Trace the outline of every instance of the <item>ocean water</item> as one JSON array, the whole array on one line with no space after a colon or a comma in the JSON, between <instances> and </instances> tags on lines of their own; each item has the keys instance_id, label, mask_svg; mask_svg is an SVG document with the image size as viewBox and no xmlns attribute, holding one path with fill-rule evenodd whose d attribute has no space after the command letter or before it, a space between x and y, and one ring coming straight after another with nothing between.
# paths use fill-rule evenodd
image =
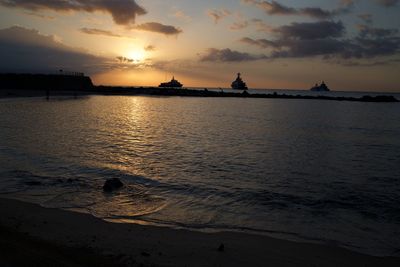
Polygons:
<instances>
[{"instance_id":1,"label":"ocean water","mask_svg":"<svg viewBox=\"0 0 400 267\"><path fill-rule=\"evenodd\" d=\"M78 99L57 98L46 101L41 98L0 99L0 197L14 198L37 203L43 206L85 212L109 221L149 224L206 231L242 231L273 236L290 240L321 243L344 247L369 254L400 256L400 103L363 103L313 100L212 98L123 96L92 96ZM107 178L120 178L127 186L112 194L102 193L102 185Z\"/></svg>"}]
</instances>

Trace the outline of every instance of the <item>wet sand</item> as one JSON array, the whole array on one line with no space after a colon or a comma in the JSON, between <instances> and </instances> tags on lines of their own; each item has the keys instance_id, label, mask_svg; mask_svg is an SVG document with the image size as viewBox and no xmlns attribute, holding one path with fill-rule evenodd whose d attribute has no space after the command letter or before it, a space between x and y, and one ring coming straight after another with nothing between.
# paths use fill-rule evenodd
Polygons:
<instances>
[{"instance_id":1,"label":"wet sand","mask_svg":"<svg viewBox=\"0 0 400 267\"><path fill-rule=\"evenodd\" d=\"M400 266L400 258L382 258L365 255L340 248L321 245L300 243L281 240L268 237L239 233L224 232L211 234L151 226L147 226L132 224L119 224L106 222L89 215L54 209L43 208L37 205L14 200L0 199L0 266L153 266Z\"/></svg>"}]
</instances>

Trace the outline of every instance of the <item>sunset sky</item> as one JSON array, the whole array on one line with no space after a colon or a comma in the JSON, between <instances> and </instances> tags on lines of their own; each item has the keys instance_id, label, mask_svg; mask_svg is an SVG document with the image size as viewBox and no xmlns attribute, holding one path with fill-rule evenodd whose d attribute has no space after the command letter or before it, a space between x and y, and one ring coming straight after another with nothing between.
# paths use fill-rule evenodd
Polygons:
<instances>
[{"instance_id":1,"label":"sunset sky","mask_svg":"<svg viewBox=\"0 0 400 267\"><path fill-rule=\"evenodd\" d=\"M187 87L229 87L237 72L241 72L244 79L251 88L307 89L324 79L333 90L382 91L400 92L400 0L333 0L327 1L305 0L292 1L232 0L199 1L181 0L29 0L0 0L0 51L1 55L0 72L55 72L59 69L82 72L91 76L95 84L113 85L156 86L161 82L171 79L172 74Z\"/></svg>"}]
</instances>

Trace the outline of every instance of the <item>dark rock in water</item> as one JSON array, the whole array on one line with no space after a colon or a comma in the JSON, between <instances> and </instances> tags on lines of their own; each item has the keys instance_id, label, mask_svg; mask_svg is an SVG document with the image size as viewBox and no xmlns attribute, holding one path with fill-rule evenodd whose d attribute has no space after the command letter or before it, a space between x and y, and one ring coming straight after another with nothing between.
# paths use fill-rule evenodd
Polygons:
<instances>
[{"instance_id":1,"label":"dark rock in water","mask_svg":"<svg viewBox=\"0 0 400 267\"><path fill-rule=\"evenodd\" d=\"M103 186L103 191L106 192L111 192L115 190L119 189L125 185L117 178L113 178L111 179L107 179L104 185Z\"/></svg>"},{"instance_id":2,"label":"dark rock in water","mask_svg":"<svg viewBox=\"0 0 400 267\"><path fill-rule=\"evenodd\" d=\"M364 102L398 102L398 101L395 97L388 95L380 95L373 97L375 96L364 95L360 100Z\"/></svg>"},{"instance_id":3,"label":"dark rock in water","mask_svg":"<svg viewBox=\"0 0 400 267\"><path fill-rule=\"evenodd\" d=\"M219 248L218 246L218 251L220 252L224 252L225 249L224 244L220 244Z\"/></svg>"}]
</instances>

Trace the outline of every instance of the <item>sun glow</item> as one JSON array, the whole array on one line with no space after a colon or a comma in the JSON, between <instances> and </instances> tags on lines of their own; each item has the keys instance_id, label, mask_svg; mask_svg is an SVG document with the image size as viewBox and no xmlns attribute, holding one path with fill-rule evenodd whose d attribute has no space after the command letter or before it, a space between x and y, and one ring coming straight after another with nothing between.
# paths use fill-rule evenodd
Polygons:
<instances>
[{"instance_id":1,"label":"sun glow","mask_svg":"<svg viewBox=\"0 0 400 267\"><path fill-rule=\"evenodd\" d=\"M132 59L134 63L143 62L145 60L146 56L145 51L141 50L132 50L127 53L127 58Z\"/></svg>"}]
</instances>

